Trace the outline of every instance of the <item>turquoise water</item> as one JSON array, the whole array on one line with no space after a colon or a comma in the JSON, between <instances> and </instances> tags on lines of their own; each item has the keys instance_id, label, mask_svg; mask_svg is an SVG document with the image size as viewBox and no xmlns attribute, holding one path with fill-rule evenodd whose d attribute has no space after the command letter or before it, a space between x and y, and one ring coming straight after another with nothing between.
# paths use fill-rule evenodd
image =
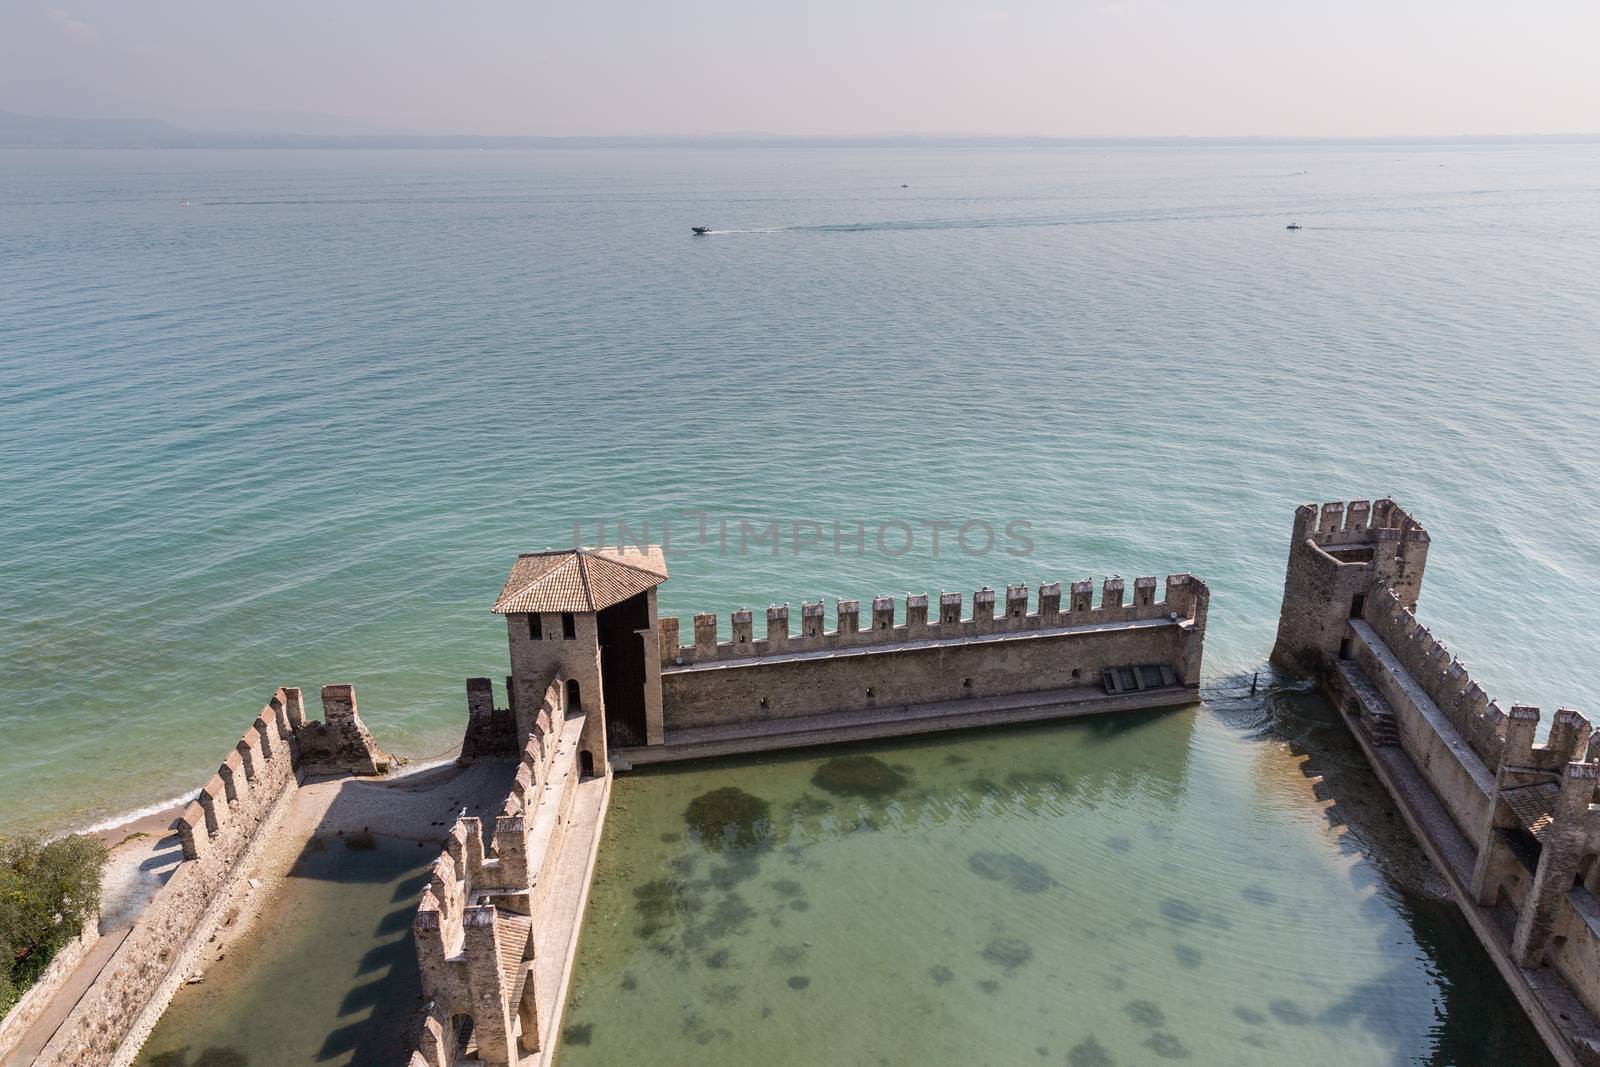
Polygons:
<instances>
[{"instance_id":1,"label":"turquoise water","mask_svg":"<svg viewBox=\"0 0 1600 1067\"><path fill-rule=\"evenodd\" d=\"M977 1064L1319 1064L1543 1065L1552 1061L1388 804L1342 725L1319 699L1287 693L1264 702L1213 688L1202 707L1080 723L864 746L622 776L616 782L559 1051L563 1067L647 1063L737 1067L754 1063Z\"/></svg>"},{"instance_id":2,"label":"turquoise water","mask_svg":"<svg viewBox=\"0 0 1600 1067\"><path fill-rule=\"evenodd\" d=\"M1214 589L1208 675L1254 670L1270 646L1292 506L1301 501L1394 493L1435 532L1423 613L1497 696L1596 709L1584 591L1600 579L1595 461L1600 323L1600 146L1575 147L753 151L0 153L0 827L90 821L194 789L275 685L353 681L379 738L412 757L438 754L458 739L465 676L504 673L503 628L487 609L514 552L571 542L574 518L659 522L685 508L757 522L1029 521L1031 556L932 554L926 535L906 554L833 555L830 548L723 556L676 525L665 609L681 614L779 601L1195 569ZM754 232L690 238L689 224Z\"/></svg>"}]
</instances>

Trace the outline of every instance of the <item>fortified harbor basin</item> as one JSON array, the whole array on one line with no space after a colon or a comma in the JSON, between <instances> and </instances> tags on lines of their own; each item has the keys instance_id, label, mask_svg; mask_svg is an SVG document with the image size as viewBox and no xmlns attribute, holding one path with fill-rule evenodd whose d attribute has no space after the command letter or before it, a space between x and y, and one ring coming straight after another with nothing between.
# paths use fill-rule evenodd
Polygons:
<instances>
[{"instance_id":1,"label":"fortified harbor basin","mask_svg":"<svg viewBox=\"0 0 1600 1067\"><path fill-rule=\"evenodd\" d=\"M467 679L468 720L456 766L413 781L369 782L394 766L361 721L351 684L322 686L323 720L309 718L301 689L280 687L163 841L163 880L61 1023L51 1022L43 1060L125 1067L193 968L222 964L206 1011L185 991L148 1049L182 1065L191 1051L235 1065L271 1047L319 1062L381 1062L403 1047L410 1067L545 1067L553 1063L672 1062L1117 1062L1600 1062L1592 969L1600 887L1600 750L1582 713L1561 708L1540 744L1538 708L1498 705L1414 616L1431 538L1409 513L1388 498L1297 510L1274 661L1312 681L1199 685L1210 588L1192 573L1124 580L1050 582L960 593L853 601L803 603L793 632L787 605L771 605L759 639L749 610L694 616L692 644L656 606L666 562L657 546L549 551L518 556L493 610L505 618L510 652L503 707L489 678ZM377 873L340 870L260 889L297 854L308 872L341 833L443 844L419 881L408 859ZM324 1018L285 1017L293 1036L273 1037L272 988L316 988ZM231 924L242 907L268 932L280 897L299 919L266 942ZM341 880L373 883L366 905L329 889ZM407 936L393 900L420 885Z\"/></svg>"},{"instance_id":2,"label":"fortified harbor basin","mask_svg":"<svg viewBox=\"0 0 1600 1067\"><path fill-rule=\"evenodd\" d=\"M1248 682L1206 688L1200 704L1173 711L673 765L619 776L614 787L556 1062L566 1064L934 1063L1545 1064L1549 1056L1378 788L1346 730L1318 695L1288 691L1249 697ZM390 1047L377 1017L401 1023L420 998L408 934L390 914L415 900L418 849L401 843L396 861L336 843L328 854L391 870L387 883L305 879L291 898L303 930L384 900L357 923L365 941L330 938L308 954L304 937L258 939L260 949L179 993L148 1047L150 1065L395 1062L360 1054ZM316 1017L277 1010L287 988L318 1008Z\"/></svg>"}]
</instances>

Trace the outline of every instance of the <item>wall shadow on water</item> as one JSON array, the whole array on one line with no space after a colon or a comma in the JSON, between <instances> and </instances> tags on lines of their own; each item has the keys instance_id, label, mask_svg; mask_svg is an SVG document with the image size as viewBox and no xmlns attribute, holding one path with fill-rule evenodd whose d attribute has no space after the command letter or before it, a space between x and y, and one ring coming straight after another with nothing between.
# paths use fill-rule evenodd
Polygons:
<instances>
[{"instance_id":1,"label":"wall shadow on water","mask_svg":"<svg viewBox=\"0 0 1600 1067\"><path fill-rule=\"evenodd\" d=\"M336 1023L325 1035L315 1054L314 1063L382 1064L406 1062L411 1026L424 1003L411 923L430 868L455 817L462 812L482 819L486 836L515 772L515 764L486 761L464 776L453 768L430 772L418 784L437 778L435 787L414 789L396 781L396 831L405 837L348 829L371 814L353 818L345 803L364 810L360 781L336 795L318 829L294 863L287 877L314 883L316 895L349 932L366 931L358 943L367 947L357 955L341 953L328 959L327 987L337 996Z\"/></svg>"},{"instance_id":2,"label":"wall shadow on water","mask_svg":"<svg viewBox=\"0 0 1600 1067\"><path fill-rule=\"evenodd\" d=\"M1376 1036L1394 1035L1395 1064L1425 1062L1435 1067L1516 1064L1526 1067L1542 1067L1556 1063L1455 903L1442 876L1435 869L1367 763L1363 752L1333 707L1313 690L1267 685L1259 697L1243 698L1242 689L1220 690L1208 703L1222 718L1246 729L1255 740L1286 744L1317 799L1327 802L1324 814L1330 829L1340 834L1340 848L1367 860L1351 869L1351 878L1378 890L1368 907L1403 923L1423 958L1437 996L1430 1054L1424 1062L1403 1050L1403 1035L1394 1027L1394 990L1415 983L1417 960L1404 950L1390 971L1312 1012L1309 1021L1335 1025L1359 1025ZM1267 789L1276 774L1263 774L1258 778ZM1390 956L1397 946L1384 944Z\"/></svg>"},{"instance_id":3,"label":"wall shadow on water","mask_svg":"<svg viewBox=\"0 0 1600 1067\"><path fill-rule=\"evenodd\" d=\"M411 1026L423 1002L411 924L429 870L454 819L463 808L482 817L492 802L496 810L516 768L508 763L457 772L453 767L387 783L352 781L335 798L250 927L234 934L222 929L227 948L205 968L205 983L181 988L138 1060L142 1067L274 1067L306 1064L373 1065L405 1063ZM396 835L371 833L366 824L395 828Z\"/></svg>"},{"instance_id":4,"label":"wall shadow on water","mask_svg":"<svg viewBox=\"0 0 1600 1067\"><path fill-rule=\"evenodd\" d=\"M407 1029L422 1000L411 922L418 898L427 879L426 867L418 869L418 859L434 857L431 849L419 849L411 842L362 843L356 851L336 841L332 846L318 849L309 843L289 877L316 880L336 887L364 884L394 884L387 912L352 916L351 924L369 923L374 944L345 972L347 989L338 1004L338 1018L352 1020L328 1033L314 1061L355 1063L404 1062ZM342 959L332 966L349 968L349 961ZM362 901L371 901L370 894L361 894ZM338 973L329 976L338 983Z\"/></svg>"}]
</instances>

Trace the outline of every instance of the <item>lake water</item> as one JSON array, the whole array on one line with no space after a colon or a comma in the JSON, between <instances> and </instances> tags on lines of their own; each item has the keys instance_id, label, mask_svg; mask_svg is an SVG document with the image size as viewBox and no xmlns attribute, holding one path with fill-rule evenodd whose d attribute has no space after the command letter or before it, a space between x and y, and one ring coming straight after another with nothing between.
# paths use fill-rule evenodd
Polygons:
<instances>
[{"instance_id":1,"label":"lake water","mask_svg":"<svg viewBox=\"0 0 1600 1067\"><path fill-rule=\"evenodd\" d=\"M464 720L463 678L505 674L504 628L487 610L516 551L615 537L619 519L673 545L662 609L680 615L778 602L1194 570L1213 588L1205 706L1144 722L868 749L907 784L881 796L835 795L812 782L829 755L623 779L581 963L570 1058L597 1064L650 1032L736 1063L792 1042L826 1043L836 1061L916 1046L924 1054L1146 1062L1167 1052L1268 1061L1294 1047L1352 1061L1516 1062L1527 1035L1456 916L1427 890L1403 835L1337 832L1275 703L1239 695L1270 647L1295 504L1392 493L1434 533L1421 613L1497 698L1598 710L1587 590L1599 581L1600 145L1511 147L443 152L0 152L0 830L87 823L194 791L278 684L357 683L363 715L385 746L420 760L450 752ZM681 825L691 800L724 787L744 789L772 813L746 852L716 851ZM739 536L779 523L776 547ZM894 1033L866 1020L881 1000ZM982 1007L980 1032L953 1027Z\"/></svg>"},{"instance_id":2,"label":"lake water","mask_svg":"<svg viewBox=\"0 0 1600 1067\"><path fill-rule=\"evenodd\" d=\"M1422 613L1497 697L1596 708L1592 625L1577 594L1599 581L1600 144L1570 147L442 152L0 152L0 829L99 819L196 789L276 685L355 681L367 720L388 746L418 758L458 741L466 676L505 674L504 627L488 610L515 552L595 539L597 522L673 523L664 611L685 615L786 601L1192 570L1212 583L1211 675L1253 669L1270 648L1293 508L1300 501L1394 494L1435 533ZM868 525L867 551L819 546L738 549L738 521ZM951 549L955 525L1031 523L1027 557ZM925 521L951 521L936 557ZM692 238L696 224L747 232Z\"/></svg>"},{"instance_id":3,"label":"lake water","mask_svg":"<svg viewBox=\"0 0 1600 1067\"><path fill-rule=\"evenodd\" d=\"M1213 688L1199 708L1078 723L866 746L623 776L616 783L559 1052L563 1067L641 1063L724 1065L807 1063L894 1064L1261 1064L1549 1064L1543 1046L1396 816L1337 718L1318 698L1279 693L1267 702Z\"/></svg>"}]
</instances>

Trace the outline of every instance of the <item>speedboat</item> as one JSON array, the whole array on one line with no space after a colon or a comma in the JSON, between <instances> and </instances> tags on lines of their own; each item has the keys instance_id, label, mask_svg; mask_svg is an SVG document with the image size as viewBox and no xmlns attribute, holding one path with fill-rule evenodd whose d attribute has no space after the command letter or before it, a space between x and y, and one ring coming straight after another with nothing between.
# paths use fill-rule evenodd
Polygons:
<instances>
[{"instance_id":1,"label":"speedboat","mask_svg":"<svg viewBox=\"0 0 1600 1067\"><path fill-rule=\"evenodd\" d=\"M1302 226L1297 223L1291 223L1286 226L1286 230L1301 230Z\"/></svg>"},{"instance_id":2,"label":"speedboat","mask_svg":"<svg viewBox=\"0 0 1600 1067\"><path fill-rule=\"evenodd\" d=\"M694 235L707 235L710 231L710 227L704 226L696 226L691 228Z\"/></svg>"}]
</instances>

